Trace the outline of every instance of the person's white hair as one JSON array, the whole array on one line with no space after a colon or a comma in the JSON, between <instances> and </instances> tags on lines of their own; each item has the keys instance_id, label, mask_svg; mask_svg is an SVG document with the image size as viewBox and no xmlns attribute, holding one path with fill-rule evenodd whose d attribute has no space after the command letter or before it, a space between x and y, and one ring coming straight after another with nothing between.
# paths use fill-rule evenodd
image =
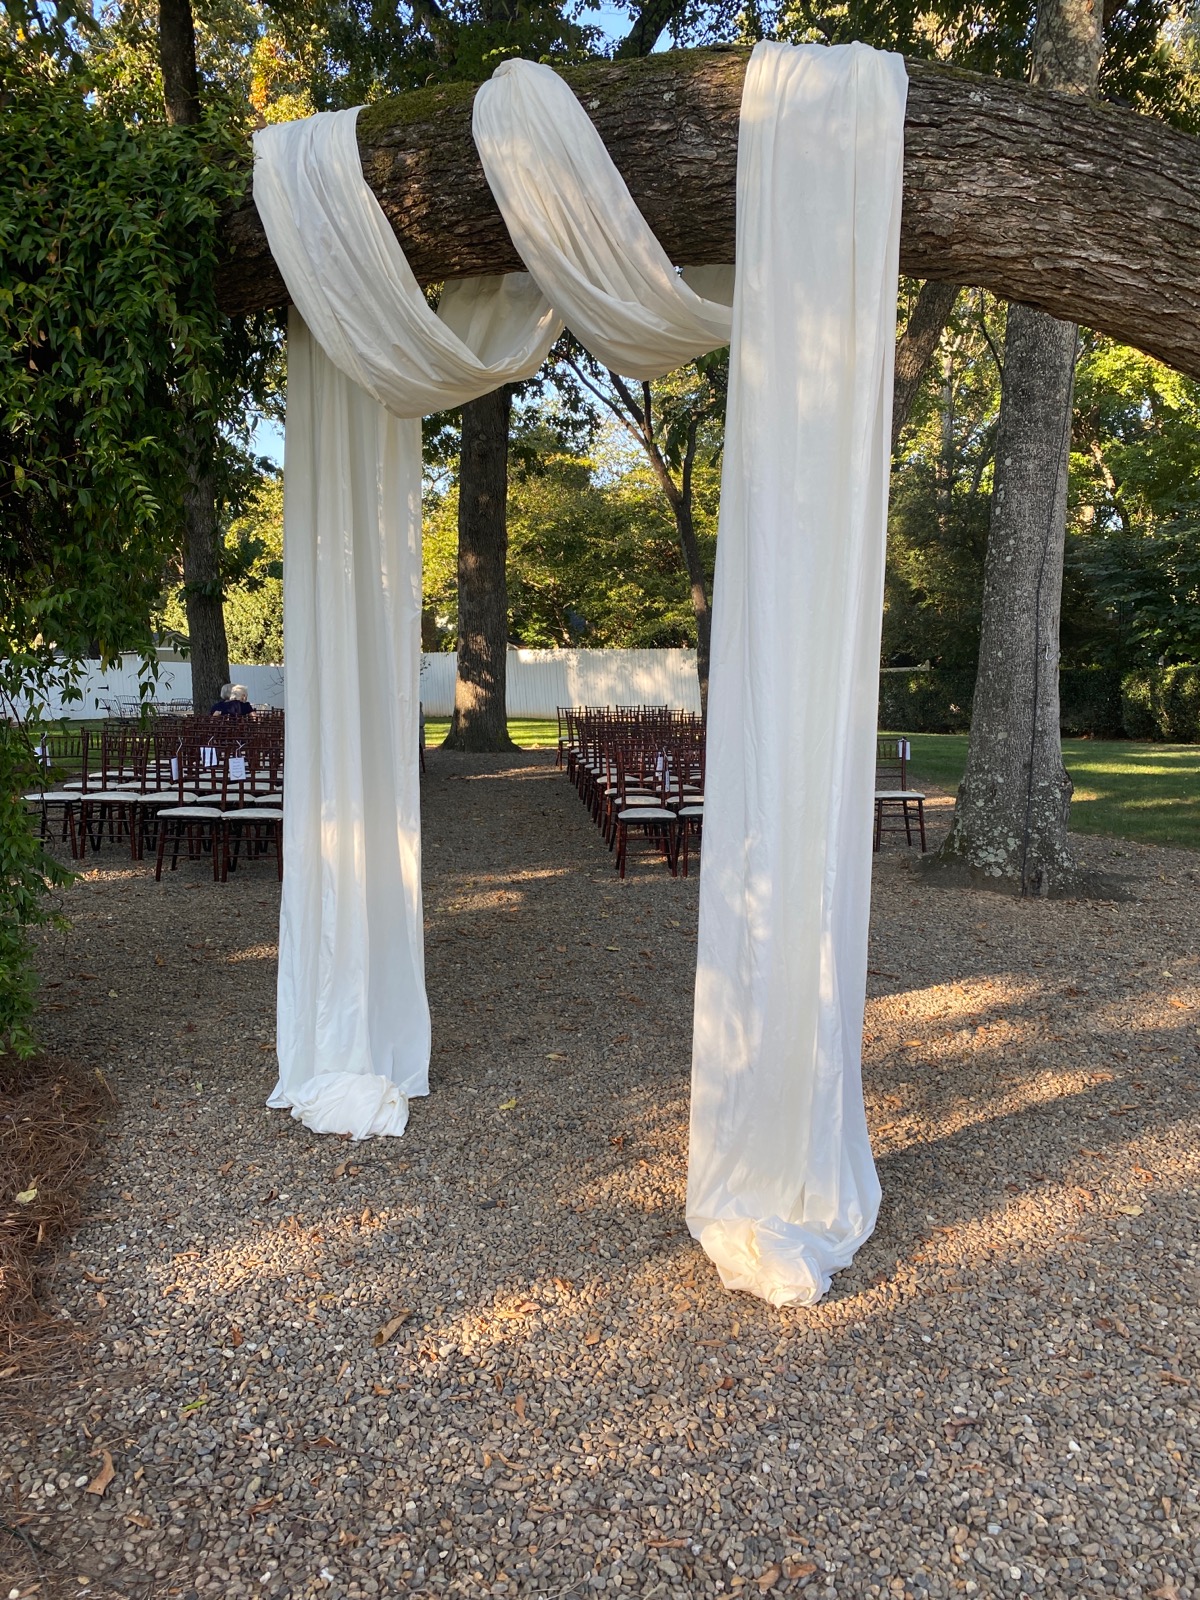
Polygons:
<instances>
[{"instance_id":1,"label":"person's white hair","mask_svg":"<svg viewBox=\"0 0 1200 1600\"><path fill-rule=\"evenodd\" d=\"M231 685L229 696L231 699L244 702L249 700L247 687L240 685Z\"/></svg>"},{"instance_id":2,"label":"person's white hair","mask_svg":"<svg viewBox=\"0 0 1200 1600\"><path fill-rule=\"evenodd\" d=\"M229 683L225 683L220 690L220 699L225 700L230 699L233 686Z\"/></svg>"}]
</instances>

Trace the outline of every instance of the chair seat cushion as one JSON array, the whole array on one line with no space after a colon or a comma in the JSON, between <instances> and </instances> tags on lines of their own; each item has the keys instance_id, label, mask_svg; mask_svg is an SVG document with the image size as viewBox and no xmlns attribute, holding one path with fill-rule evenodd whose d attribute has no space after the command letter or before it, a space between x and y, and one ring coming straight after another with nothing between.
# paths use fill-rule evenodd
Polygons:
<instances>
[{"instance_id":1,"label":"chair seat cushion","mask_svg":"<svg viewBox=\"0 0 1200 1600\"><path fill-rule=\"evenodd\" d=\"M24 795L24 800L28 802L67 804L74 804L80 799L79 794L60 790L58 791L32 792Z\"/></svg>"},{"instance_id":2,"label":"chair seat cushion","mask_svg":"<svg viewBox=\"0 0 1200 1600\"><path fill-rule=\"evenodd\" d=\"M136 797L142 803L174 803L184 805L197 803L199 797L196 792L185 790L181 795L177 788L149 791Z\"/></svg>"},{"instance_id":3,"label":"chair seat cushion","mask_svg":"<svg viewBox=\"0 0 1200 1600\"><path fill-rule=\"evenodd\" d=\"M622 822L634 821L638 822L660 820L675 821L675 813L664 807L646 805L631 807L618 812L618 820Z\"/></svg>"},{"instance_id":4,"label":"chair seat cushion","mask_svg":"<svg viewBox=\"0 0 1200 1600\"><path fill-rule=\"evenodd\" d=\"M282 821L283 814L281 809L257 805L229 810L223 813L226 820L231 821L247 821L251 822L272 821Z\"/></svg>"},{"instance_id":5,"label":"chair seat cushion","mask_svg":"<svg viewBox=\"0 0 1200 1600\"><path fill-rule=\"evenodd\" d=\"M221 820L225 814L217 808L195 804L187 804L180 806L175 806L163 809L159 813L160 820L164 818L183 818L195 820Z\"/></svg>"},{"instance_id":6,"label":"chair seat cushion","mask_svg":"<svg viewBox=\"0 0 1200 1600\"><path fill-rule=\"evenodd\" d=\"M923 792L904 790L883 791L877 790L875 794L875 800L918 801L923 801L926 797Z\"/></svg>"},{"instance_id":7,"label":"chair seat cushion","mask_svg":"<svg viewBox=\"0 0 1200 1600\"><path fill-rule=\"evenodd\" d=\"M703 804L691 804L680 808L677 813L677 816L682 819L688 819L703 818L704 814L704 809Z\"/></svg>"}]
</instances>

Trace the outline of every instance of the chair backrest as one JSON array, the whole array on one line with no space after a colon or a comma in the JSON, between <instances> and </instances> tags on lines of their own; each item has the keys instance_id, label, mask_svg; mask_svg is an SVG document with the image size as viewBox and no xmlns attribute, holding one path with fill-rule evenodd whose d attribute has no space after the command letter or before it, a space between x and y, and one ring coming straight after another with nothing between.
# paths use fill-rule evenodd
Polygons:
<instances>
[{"instance_id":1,"label":"chair backrest","mask_svg":"<svg viewBox=\"0 0 1200 1600\"><path fill-rule=\"evenodd\" d=\"M907 788L907 765L910 754L910 745L908 739L902 736L896 737L877 738L875 786L877 790L902 790Z\"/></svg>"}]
</instances>

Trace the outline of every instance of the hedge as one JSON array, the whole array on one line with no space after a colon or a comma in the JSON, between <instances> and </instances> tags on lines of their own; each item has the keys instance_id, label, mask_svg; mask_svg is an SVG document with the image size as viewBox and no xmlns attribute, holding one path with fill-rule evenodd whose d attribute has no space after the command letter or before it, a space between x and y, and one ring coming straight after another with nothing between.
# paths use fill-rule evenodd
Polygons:
<instances>
[{"instance_id":1,"label":"hedge","mask_svg":"<svg viewBox=\"0 0 1200 1600\"><path fill-rule=\"evenodd\" d=\"M1122 675L1116 668L1064 668L1060 674L1060 728L1065 737L1121 738L1200 744L1200 665L1182 665ZM910 732L956 733L969 731L975 673L964 669L934 669L905 671L885 670L880 677L879 727Z\"/></svg>"}]
</instances>

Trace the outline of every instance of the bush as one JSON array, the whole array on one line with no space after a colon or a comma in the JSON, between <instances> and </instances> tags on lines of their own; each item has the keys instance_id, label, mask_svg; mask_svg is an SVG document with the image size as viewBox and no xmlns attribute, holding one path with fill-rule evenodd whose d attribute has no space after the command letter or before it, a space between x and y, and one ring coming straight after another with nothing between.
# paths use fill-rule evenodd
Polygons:
<instances>
[{"instance_id":1,"label":"bush","mask_svg":"<svg viewBox=\"0 0 1200 1600\"><path fill-rule=\"evenodd\" d=\"M1162 669L1126 674L1121 684L1122 730L1131 739L1185 743L1200 743L1200 665L1177 665Z\"/></svg>"},{"instance_id":2,"label":"bush","mask_svg":"<svg viewBox=\"0 0 1200 1600\"><path fill-rule=\"evenodd\" d=\"M951 733L964 732L969 729L975 674L973 670L939 668L907 672L883 671L880 680L879 727L910 732Z\"/></svg>"},{"instance_id":3,"label":"bush","mask_svg":"<svg viewBox=\"0 0 1200 1600\"><path fill-rule=\"evenodd\" d=\"M1127 738L1146 741L1200 742L1200 665L1182 665L1122 675L1117 669L1097 667L1063 669L1060 674L1060 728L1065 737ZM880 680L879 727L916 733L959 733L969 731L974 673L957 669L936 668L919 671L883 671Z\"/></svg>"},{"instance_id":4,"label":"bush","mask_svg":"<svg viewBox=\"0 0 1200 1600\"><path fill-rule=\"evenodd\" d=\"M1060 672L1060 728L1063 735L1069 737L1120 737L1124 731L1122 713L1122 679L1118 669L1101 667L1064 668Z\"/></svg>"}]
</instances>

